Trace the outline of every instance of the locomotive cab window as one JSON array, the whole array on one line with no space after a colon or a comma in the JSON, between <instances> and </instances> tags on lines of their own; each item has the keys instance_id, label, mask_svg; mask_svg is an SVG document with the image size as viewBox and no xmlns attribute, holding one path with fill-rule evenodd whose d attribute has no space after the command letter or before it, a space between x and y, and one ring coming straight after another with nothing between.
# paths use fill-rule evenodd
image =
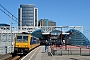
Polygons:
<instances>
[{"instance_id":1,"label":"locomotive cab window","mask_svg":"<svg viewBox=\"0 0 90 60\"><path fill-rule=\"evenodd\" d=\"M17 42L20 42L22 40L22 36L17 36Z\"/></svg>"},{"instance_id":2,"label":"locomotive cab window","mask_svg":"<svg viewBox=\"0 0 90 60\"><path fill-rule=\"evenodd\" d=\"M28 42L28 36L17 36L17 42Z\"/></svg>"},{"instance_id":3,"label":"locomotive cab window","mask_svg":"<svg viewBox=\"0 0 90 60\"><path fill-rule=\"evenodd\" d=\"M28 36L23 36L23 40L24 42L28 42Z\"/></svg>"}]
</instances>

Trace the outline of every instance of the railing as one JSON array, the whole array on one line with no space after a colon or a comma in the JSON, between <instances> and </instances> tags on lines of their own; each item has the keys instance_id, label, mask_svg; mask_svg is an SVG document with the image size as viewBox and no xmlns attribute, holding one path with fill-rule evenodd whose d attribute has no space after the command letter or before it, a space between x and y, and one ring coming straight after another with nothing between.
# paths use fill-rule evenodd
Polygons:
<instances>
[{"instance_id":1,"label":"railing","mask_svg":"<svg viewBox=\"0 0 90 60\"><path fill-rule=\"evenodd\" d=\"M71 45L65 46L57 46L53 45L52 47L51 45L51 53L54 55L77 55L86 56L90 56L90 48L88 48L85 46L81 47L83 46L69 46Z\"/></svg>"}]
</instances>

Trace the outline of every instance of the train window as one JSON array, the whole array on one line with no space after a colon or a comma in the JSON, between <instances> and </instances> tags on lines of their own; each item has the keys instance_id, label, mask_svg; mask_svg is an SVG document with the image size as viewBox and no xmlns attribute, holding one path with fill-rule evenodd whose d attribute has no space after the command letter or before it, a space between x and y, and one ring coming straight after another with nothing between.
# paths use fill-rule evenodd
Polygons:
<instances>
[{"instance_id":1,"label":"train window","mask_svg":"<svg viewBox=\"0 0 90 60\"><path fill-rule=\"evenodd\" d=\"M36 38L32 37L31 40L30 44L33 45L31 44L36 44L37 42Z\"/></svg>"},{"instance_id":2,"label":"train window","mask_svg":"<svg viewBox=\"0 0 90 60\"><path fill-rule=\"evenodd\" d=\"M36 42L36 38L33 37L33 44L37 43Z\"/></svg>"},{"instance_id":3,"label":"train window","mask_svg":"<svg viewBox=\"0 0 90 60\"><path fill-rule=\"evenodd\" d=\"M17 39L22 39L22 36L18 36Z\"/></svg>"},{"instance_id":4,"label":"train window","mask_svg":"<svg viewBox=\"0 0 90 60\"><path fill-rule=\"evenodd\" d=\"M22 36L17 36L17 42L20 42L22 40Z\"/></svg>"},{"instance_id":5,"label":"train window","mask_svg":"<svg viewBox=\"0 0 90 60\"><path fill-rule=\"evenodd\" d=\"M40 40L37 40L37 43L40 43Z\"/></svg>"},{"instance_id":6,"label":"train window","mask_svg":"<svg viewBox=\"0 0 90 60\"><path fill-rule=\"evenodd\" d=\"M32 46L33 43L32 42L33 40L31 36L31 40L30 43Z\"/></svg>"},{"instance_id":7,"label":"train window","mask_svg":"<svg viewBox=\"0 0 90 60\"><path fill-rule=\"evenodd\" d=\"M23 36L23 40L24 42L28 42L28 36Z\"/></svg>"},{"instance_id":8,"label":"train window","mask_svg":"<svg viewBox=\"0 0 90 60\"><path fill-rule=\"evenodd\" d=\"M28 42L28 36L17 36L17 42Z\"/></svg>"}]
</instances>

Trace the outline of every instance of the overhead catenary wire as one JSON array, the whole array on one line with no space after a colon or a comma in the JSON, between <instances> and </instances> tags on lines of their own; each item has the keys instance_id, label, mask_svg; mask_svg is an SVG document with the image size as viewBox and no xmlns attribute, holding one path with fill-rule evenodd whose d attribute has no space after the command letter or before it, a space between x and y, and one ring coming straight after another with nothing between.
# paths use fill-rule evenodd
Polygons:
<instances>
[{"instance_id":1,"label":"overhead catenary wire","mask_svg":"<svg viewBox=\"0 0 90 60\"><path fill-rule=\"evenodd\" d=\"M11 16L14 18L12 18L17 24L18 22L17 23L18 18L17 18L12 14L4 7L0 4L0 8L1 6L0 10L4 13L11 18ZM2 9L1 10L1 8L2 8Z\"/></svg>"}]
</instances>

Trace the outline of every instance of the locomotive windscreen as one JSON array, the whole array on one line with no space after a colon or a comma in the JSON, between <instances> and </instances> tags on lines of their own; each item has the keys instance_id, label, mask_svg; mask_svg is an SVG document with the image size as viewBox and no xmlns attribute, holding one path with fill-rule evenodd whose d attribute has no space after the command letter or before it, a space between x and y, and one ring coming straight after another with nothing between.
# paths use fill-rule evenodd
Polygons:
<instances>
[{"instance_id":1,"label":"locomotive windscreen","mask_svg":"<svg viewBox=\"0 0 90 60\"><path fill-rule=\"evenodd\" d=\"M16 42L28 42L28 36L17 36L17 38Z\"/></svg>"}]
</instances>

